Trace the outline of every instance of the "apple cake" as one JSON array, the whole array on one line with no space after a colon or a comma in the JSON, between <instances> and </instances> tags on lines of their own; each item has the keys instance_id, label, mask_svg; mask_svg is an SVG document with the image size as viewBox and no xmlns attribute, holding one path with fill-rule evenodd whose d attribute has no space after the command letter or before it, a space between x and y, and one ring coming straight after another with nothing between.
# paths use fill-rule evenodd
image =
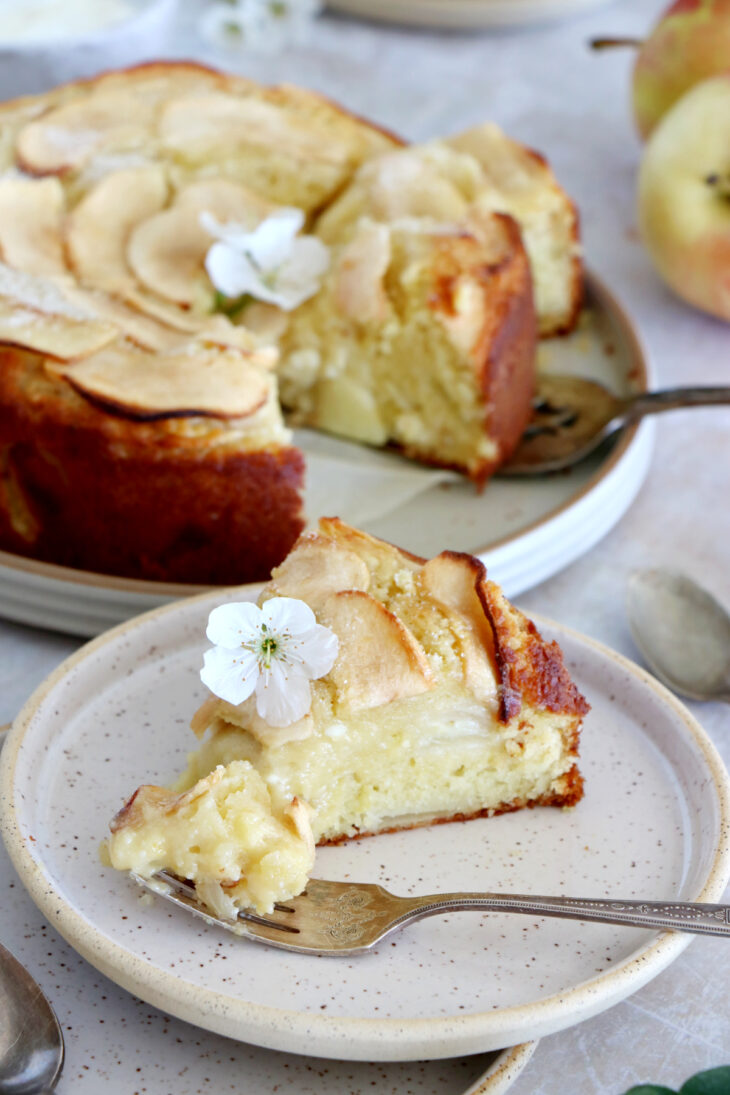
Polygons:
<instances>
[{"instance_id":1,"label":"apple cake","mask_svg":"<svg viewBox=\"0 0 730 1095\"><path fill-rule=\"evenodd\" d=\"M111 863L147 875L163 866L193 880L207 877L210 867L207 823L189 825L190 802L208 798L217 834L219 808L205 781L226 781L243 763L260 799L265 786L277 818L305 803L310 810L312 839L319 845L433 823L493 815L532 806L573 806L582 796L583 786L577 763L580 726L589 706L570 679L557 644L543 640L533 623L507 601L477 558L447 550L428 562L333 519L322 519L316 532L304 534L264 588L258 602L264 615L267 605L303 605L318 629L336 636L335 652L313 672L303 705L285 718L262 707L258 692L235 704L223 686L210 693L192 719L192 729L203 740L173 792L141 788L113 822ZM227 886L240 885L239 857L232 875L224 864L214 867ZM283 688L296 689L291 657L288 666L282 649ZM235 649L223 677L246 675ZM268 626L268 642L275 646L287 629ZM248 650L243 631L235 626L233 645Z\"/></svg>"},{"instance_id":2,"label":"apple cake","mask_svg":"<svg viewBox=\"0 0 730 1095\"><path fill-rule=\"evenodd\" d=\"M528 420L534 384L537 322L543 332L567 328L574 318L580 274L574 209L543 161L489 127L415 149L311 92L289 87L270 88L191 64L156 62L0 105L0 549L86 570L165 581L226 584L265 579L301 533L304 460L283 417L373 445L391 445L424 462L455 468L481 485L515 447ZM269 239L270 255L279 254L271 230L293 216L308 234L291 243L322 261L322 279L313 283L313 267L298 274L314 284L305 299L281 303L271 284L294 265L279 257L275 268L260 268L249 241ZM214 249L258 271L258 293L223 290L211 272Z\"/></svg>"},{"instance_id":3,"label":"apple cake","mask_svg":"<svg viewBox=\"0 0 730 1095\"><path fill-rule=\"evenodd\" d=\"M252 907L263 913L272 911L273 905L302 891L311 872L316 852L307 807L295 799L281 807L273 803L265 782L247 761L234 761L225 768L219 766L185 793L177 793L148 784L139 789L110 823L111 834L103 846L102 857L109 865L148 879L162 868L194 883L199 900L219 916L234 920L238 908Z\"/></svg>"}]
</instances>

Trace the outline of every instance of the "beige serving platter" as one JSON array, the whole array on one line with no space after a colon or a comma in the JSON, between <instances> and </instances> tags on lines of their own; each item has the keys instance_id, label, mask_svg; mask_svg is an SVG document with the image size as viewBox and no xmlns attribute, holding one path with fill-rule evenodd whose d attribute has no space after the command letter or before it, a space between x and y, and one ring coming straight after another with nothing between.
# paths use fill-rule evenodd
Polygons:
<instances>
[{"instance_id":1,"label":"beige serving platter","mask_svg":"<svg viewBox=\"0 0 730 1095\"><path fill-rule=\"evenodd\" d=\"M330 8L350 14L383 21L420 26L472 29L496 27L525 26L580 14L606 3L608 0L329 0Z\"/></svg>"},{"instance_id":2,"label":"beige serving platter","mask_svg":"<svg viewBox=\"0 0 730 1095\"><path fill-rule=\"evenodd\" d=\"M385 1061L455 1058L528 1042L597 1014L645 985L685 949L692 936L571 921L471 913L425 920L358 958L320 958L267 948L202 923L160 901L145 904L128 876L101 867L97 851L111 816L141 781L169 782L183 767L194 740L187 723L205 693L199 679L207 614L220 599L255 598L258 586L184 600L126 623L75 652L35 692L16 720L5 745L0 773L0 828L14 866L44 917L89 963L136 996L172 1015L226 1036L268 1048L325 1058ZM573 810L538 809L390 834L318 850L315 874L382 883L395 893L462 889L563 894L596 898L719 901L730 875L730 787L723 763L701 727L680 702L638 667L594 641L555 624L537 620L547 637L559 640L572 676L592 705L580 743L586 795Z\"/></svg>"},{"instance_id":3,"label":"beige serving platter","mask_svg":"<svg viewBox=\"0 0 730 1095\"><path fill-rule=\"evenodd\" d=\"M396 456L318 435L304 434L300 439L309 460L307 511L313 524L321 515L335 515L416 553L429 557L448 547L481 555L493 577L511 598L552 575L592 547L617 522L634 499L648 468L652 449L653 423L646 421L568 472L536 479L493 479L482 495L464 480L420 468ZM90 637L151 607L202 591L201 587L132 580L64 568L0 552L0 615L19 622ZM571 336L542 342L538 362L545 370L587 376L622 394L649 388L649 373L646 358L632 323L610 291L593 274L587 277L586 307L578 328ZM380 512L386 487L391 501L386 513Z\"/></svg>"}]
</instances>

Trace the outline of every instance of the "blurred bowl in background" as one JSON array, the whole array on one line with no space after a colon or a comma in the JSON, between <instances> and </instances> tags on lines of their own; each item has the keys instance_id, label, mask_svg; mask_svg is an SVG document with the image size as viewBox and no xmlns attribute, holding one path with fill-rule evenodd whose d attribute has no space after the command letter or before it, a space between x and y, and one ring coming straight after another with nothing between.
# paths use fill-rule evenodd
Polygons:
<instances>
[{"instance_id":1,"label":"blurred bowl in background","mask_svg":"<svg viewBox=\"0 0 730 1095\"><path fill-rule=\"evenodd\" d=\"M116 0L104 10L103 0L87 0L89 15L88 27L83 27L82 5L58 3L39 4L37 21L30 18L36 6L18 1L0 0L0 100L41 92L62 83L93 75L105 69L128 65L154 58L161 54L177 8L177 0Z\"/></svg>"},{"instance_id":2,"label":"blurred bowl in background","mask_svg":"<svg viewBox=\"0 0 730 1095\"><path fill-rule=\"evenodd\" d=\"M520 27L569 17L610 2L610 0L326 0L332 10L380 21L427 27L455 29L486 29L494 27Z\"/></svg>"}]
</instances>

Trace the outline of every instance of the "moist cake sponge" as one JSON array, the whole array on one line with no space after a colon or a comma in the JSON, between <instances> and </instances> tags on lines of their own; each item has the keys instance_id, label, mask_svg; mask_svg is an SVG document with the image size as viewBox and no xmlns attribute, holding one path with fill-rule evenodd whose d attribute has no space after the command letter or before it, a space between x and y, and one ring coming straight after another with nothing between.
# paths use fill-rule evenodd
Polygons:
<instances>
[{"instance_id":1,"label":"moist cake sponge","mask_svg":"<svg viewBox=\"0 0 730 1095\"><path fill-rule=\"evenodd\" d=\"M416 223L384 224L363 218L339 243L331 243L332 267L319 293L294 312L281 343L280 388L283 405L292 411L292 421L374 445L391 444L423 462L458 468L480 484L511 454L529 420L535 376L534 358L536 331L529 266L517 226L511 218L489 213L466 229L455 225L445 232L433 232Z\"/></svg>"}]
</instances>

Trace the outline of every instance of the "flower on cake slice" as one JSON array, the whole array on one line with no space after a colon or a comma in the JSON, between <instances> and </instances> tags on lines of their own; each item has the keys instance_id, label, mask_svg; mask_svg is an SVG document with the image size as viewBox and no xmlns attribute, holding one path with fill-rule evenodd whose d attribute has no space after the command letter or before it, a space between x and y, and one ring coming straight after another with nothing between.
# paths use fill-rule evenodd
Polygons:
<instances>
[{"instance_id":1,"label":"flower on cake slice","mask_svg":"<svg viewBox=\"0 0 730 1095\"><path fill-rule=\"evenodd\" d=\"M206 255L205 268L214 286L224 298L235 301L248 297L275 305L286 311L291 311L318 292L322 276L328 271L330 261L328 248L315 236L299 235L306 219L301 209L282 207L267 217L252 231L235 222L221 223L208 211L200 213L200 225L216 239Z\"/></svg>"},{"instance_id":2,"label":"flower on cake slice","mask_svg":"<svg viewBox=\"0 0 730 1095\"><path fill-rule=\"evenodd\" d=\"M326 675L334 664L338 650L338 639L332 631L318 624L312 610L302 601L293 598L273 597L260 608L249 601L220 605L211 612L206 633L214 647L205 654L201 680L213 693L232 705L238 705L255 694L258 715L272 726L286 726L304 717L311 707L310 681Z\"/></svg>"}]
</instances>

